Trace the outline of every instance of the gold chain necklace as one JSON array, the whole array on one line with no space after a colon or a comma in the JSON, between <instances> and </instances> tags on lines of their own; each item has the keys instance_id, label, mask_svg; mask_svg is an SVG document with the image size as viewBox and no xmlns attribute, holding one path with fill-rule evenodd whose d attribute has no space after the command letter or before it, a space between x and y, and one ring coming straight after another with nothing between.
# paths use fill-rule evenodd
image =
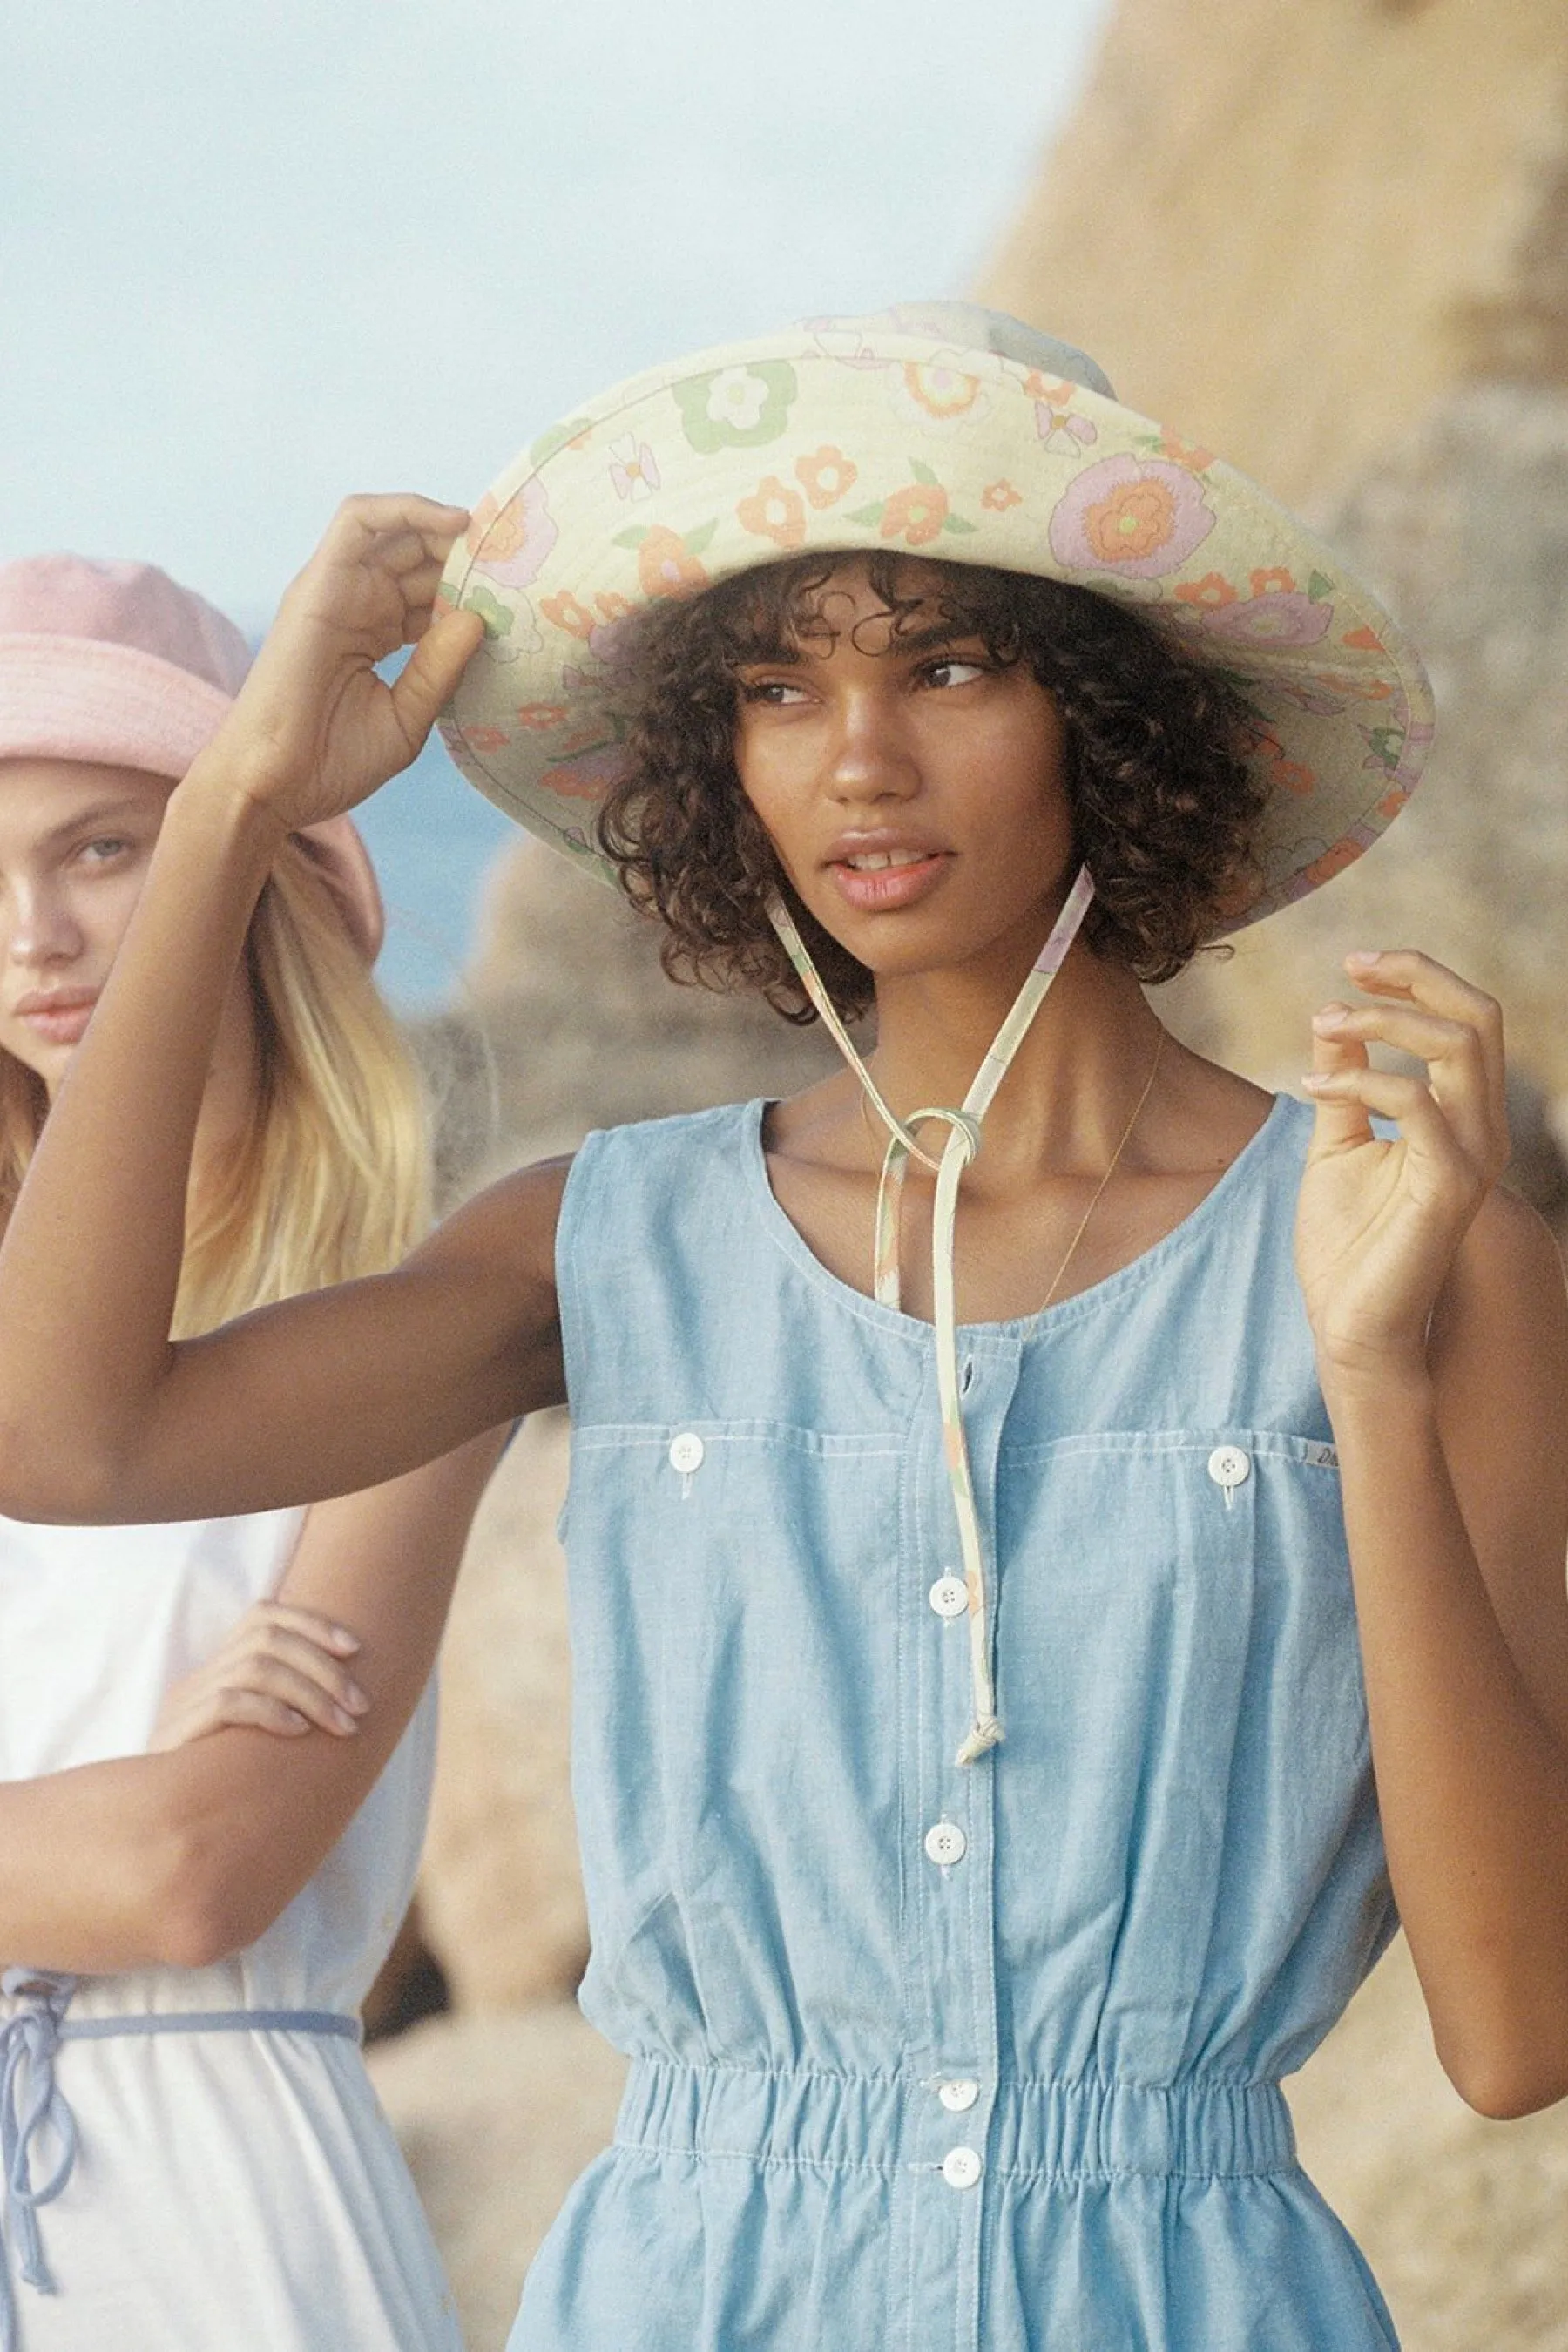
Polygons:
<instances>
[{"instance_id":1,"label":"gold chain necklace","mask_svg":"<svg viewBox=\"0 0 1568 2352\"><path fill-rule=\"evenodd\" d=\"M1161 1063L1166 1034L1162 1025L1158 1030L1155 1049L1146 1080L1113 1153L1082 1215L1037 1311L1042 1313L1053 1301L1098 1205L1117 1168L1153 1087ZM862 1089L859 1094L860 1113L875 1150L880 1148L871 1119L868 1097Z\"/></svg>"},{"instance_id":2,"label":"gold chain necklace","mask_svg":"<svg viewBox=\"0 0 1568 2352\"><path fill-rule=\"evenodd\" d=\"M1082 1238L1092 1215L1117 1167L1152 1091L1160 1065L1166 1034L1162 1026L1158 1031L1155 1051L1145 1083L1113 1154L1090 1199L1038 1310L1042 1312L1051 1304Z\"/></svg>"}]
</instances>

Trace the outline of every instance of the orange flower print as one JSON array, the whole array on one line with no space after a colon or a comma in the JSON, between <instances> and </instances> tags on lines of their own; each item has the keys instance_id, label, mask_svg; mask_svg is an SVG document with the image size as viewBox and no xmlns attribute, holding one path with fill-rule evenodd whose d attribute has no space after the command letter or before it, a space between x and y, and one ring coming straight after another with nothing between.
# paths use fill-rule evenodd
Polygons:
<instances>
[{"instance_id":1,"label":"orange flower print","mask_svg":"<svg viewBox=\"0 0 1568 2352\"><path fill-rule=\"evenodd\" d=\"M601 619L607 624L627 618L634 609L631 601L625 596L612 592L595 593L595 604Z\"/></svg>"},{"instance_id":2,"label":"orange flower print","mask_svg":"<svg viewBox=\"0 0 1568 2352\"><path fill-rule=\"evenodd\" d=\"M1286 757L1283 748L1277 736L1268 732L1260 732L1255 745L1257 755L1268 761L1270 783L1300 796L1310 795L1318 782L1316 772Z\"/></svg>"},{"instance_id":3,"label":"orange flower print","mask_svg":"<svg viewBox=\"0 0 1568 2352\"><path fill-rule=\"evenodd\" d=\"M1039 371L1031 370L1025 379L1025 392L1031 400L1055 409L1068 406L1079 388L1064 380L1046 378Z\"/></svg>"},{"instance_id":4,"label":"orange flower print","mask_svg":"<svg viewBox=\"0 0 1568 2352\"><path fill-rule=\"evenodd\" d=\"M595 626L594 616L570 591L542 598L540 607L546 619L555 626L585 641Z\"/></svg>"},{"instance_id":5,"label":"orange flower print","mask_svg":"<svg viewBox=\"0 0 1568 2352\"><path fill-rule=\"evenodd\" d=\"M1149 479L1120 486L1087 518L1087 537L1096 556L1102 562L1117 562L1126 558L1145 559L1166 544L1173 526L1173 503L1164 485Z\"/></svg>"},{"instance_id":6,"label":"orange flower print","mask_svg":"<svg viewBox=\"0 0 1568 2352\"><path fill-rule=\"evenodd\" d=\"M1300 878L1307 889L1314 888L1331 879L1356 861L1363 853L1363 843L1347 835L1335 844L1305 870Z\"/></svg>"},{"instance_id":7,"label":"orange flower print","mask_svg":"<svg viewBox=\"0 0 1568 2352\"><path fill-rule=\"evenodd\" d=\"M832 506L847 495L857 478L858 469L841 450L830 444L797 459L793 470L813 509L823 509Z\"/></svg>"},{"instance_id":8,"label":"orange flower print","mask_svg":"<svg viewBox=\"0 0 1568 2352\"><path fill-rule=\"evenodd\" d=\"M1181 465L1194 472L1204 472L1214 461L1214 452L1196 445L1188 443L1167 428L1162 432L1155 453L1161 457Z\"/></svg>"},{"instance_id":9,"label":"orange flower print","mask_svg":"<svg viewBox=\"0 0 1568 2352\"><path fill-rule=\"evenodd\" d=\"M547 730L559 726L568 714L566 706L559 703L535 702L518 707L514 715L521 725L532 730Z\"/></svg>"},{"instance_id":10,"label":"orange flower print","mask_svg":"<svg viewBox=\"0 0 1568 2352\"><path fill-rule=\"evenodd\" d=\"M1000 513L1021 502L1022 495L1010 481L1004 478L988 485L982 492L981 504L989 510Z\"/></svg>"},{"instance_id":11,"label":"orange flower print","mask_svg":"<svg viewBox=\"0 0 1568 2352\"><path fill-rule=\"evenodd\" d=\"M558 528L550 515L543 484L534 476L504 506L488 493L470 518L466 539L478 568L504 585L521 589L531 584L557 541Z\"/></svg>"},{"instance_id":12,"label":"orange flower print","mask_svg":"<svg viewBox=\"0 0 1568 2352\"><path fill-rule=\"evenodd\" d=\"M1370 626L1363 625L1342 635L1342 643L1355 649L1384 654L1386 649L1382 640Z\"/></svg>"},{"instance_id":13,"label":"orange flower print","mask_svg":"<svg viewBox=\"0 0 1568 2352\"><path fill-rule=\"evenodd\" d=\"M805 509L800 492L784 484L775 475L764 478L752 496L740 501L735 511L742 527L752 535L767 538L787 551L800 548L805 537Z\"/></svg>"},{"instance_id":14,"label":"orange flower print","mask_svg":"<svg viewBox=\"0 0 1568 2352\"><path fill-rule=\"evenodd\" d=\"M1182 602L1215 608L1237 602L1238 591L1219 573L1211 572L1195 582L1180 584L1173 591L1174 598Z\"/></svg>"},{"instance_id":15,"label":"orange flower print","mask_svg":"<svg viewBox=\"0 0 1568 2352\"><path fill-rule=\"evenodd\" d=\"M953 424L984 404L982 383L976 376L939 360L928 363L906 362L901 371L901 388L905 402L942 425Z\"/></svg>"},{"instance_id":16,"label":"orange flower print","mask_svg":"<svg viewBox=\"0 0 1568 2352\"><path fill-rule=\"evenodd\" d=\"M919 482L894 492L883 506L879 527L883 540L900 538L911 548L927 544L941 533L949 510L948 494L940 485Z\"/></svg>"},{"instance_id":17,"label":"orange flower print","mask_svg":"<svg viewBox=\"0 0 1568 2352\"><path fill-rule=\"evenodd\" d=\"M689 552L680 537L665 526L651 528L637 548L638 578L645 594L651 598L693 593L709 585L708 572L700 562Z\"/></svg>"},{"instance_id":18,"label":"orange flower print","mask_svg":"<svg viewBox=\"0 0 1568 2352\"><path fill-rule=\"evenodd\" d=\"M1273 593L1294 594L1299 593L1294 576L1285 568L1253 569L1249 576L1252 593L1257 596Z\"/></svg>"},{"instance_id":19,"label":"orange flower print","mask_svg":"<svg viewBox=\"0 0 1568 2352\"><path fill-rule=\"evenodd\" d=\"M489 726L476 726L460 730L459 739L469 750L481 754L492 753L505 749L510 740L504 730Z\"/></svg>"}]
</instances>

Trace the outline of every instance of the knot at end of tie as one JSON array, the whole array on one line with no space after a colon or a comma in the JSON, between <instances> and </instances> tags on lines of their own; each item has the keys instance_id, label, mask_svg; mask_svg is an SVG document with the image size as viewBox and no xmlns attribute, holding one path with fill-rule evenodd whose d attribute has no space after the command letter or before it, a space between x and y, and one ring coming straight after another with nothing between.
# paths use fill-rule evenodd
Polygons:
<instances>
[{"instance_id":1,"label":"knot at end of tie","mask_svg":"<svg viewBox=\"0 0 1568 2352\"><path fill-rule=\"evenodd\" d=\"M974 1763L986 1752L1001 1744L1005 1738L1004 1727L996 1716L992 1713L978 1717L957 1752L955 1762L958 1767L966 1767Z\"/></svg>"}]
</instances>

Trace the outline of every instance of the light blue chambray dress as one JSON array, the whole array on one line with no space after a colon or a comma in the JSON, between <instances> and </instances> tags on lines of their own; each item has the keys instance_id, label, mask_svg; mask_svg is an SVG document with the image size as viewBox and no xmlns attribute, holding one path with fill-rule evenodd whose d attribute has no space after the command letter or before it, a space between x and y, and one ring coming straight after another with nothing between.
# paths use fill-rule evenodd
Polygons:
<instances>
[{"instance_id":1,"label":"light blue chambray dress","mask_svg":"<svg viewBox=\"0 0 1568 2352\"><path fill-rule=\"evenodd\" d=\"M614 2147L579 2181L528 2278L512 2352L1386 2352L1394 2331L1361 2258L1297 2167L1279 2078L1302 2064L1393 1932L1334 1460L1291 1258L1292 1218L1310 1113L1285 1098L1194 1214L1135 1264L1035 1318L961 1332L965 1421L993 1573L1003 1747L967 1769L952 1759L971 1719L970 1671L928 1327L861 1296L821 1267L771 1197L754 1104L595 1136L567 1183L557 1249L574 1445L567 1517L576 1685L575 1789L595 1937L584 2009L635 2062Z\"/></svg>"}]
</instances>

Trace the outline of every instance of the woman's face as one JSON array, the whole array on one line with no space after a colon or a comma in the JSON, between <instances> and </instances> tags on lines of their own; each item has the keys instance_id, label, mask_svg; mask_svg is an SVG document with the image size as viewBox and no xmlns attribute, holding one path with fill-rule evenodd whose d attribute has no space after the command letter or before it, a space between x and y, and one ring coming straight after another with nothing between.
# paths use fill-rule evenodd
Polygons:
<instances>
[{"instance_id":1,"label":"woman's face","mask_svg":"<svg viewBox=\"0 0 1568 2352\"><path fill-rule=\"evenodd\" d=\"M13 759L0 761L0 1045L42 1079L51 1101L111 968L142 886L173 782L138 771L55 760Z\"/></svg>"},{"instance_id":2,"label":"woman's face","mask_svg":"<svg viewBox=\"0 0 1568 2352\"><path fill-rule=\"evenodd\" d=\"M997 667L978 639L955 635L941 615L939 569L912 560L899 583L900 594L930 594L930 609L906 615L898 629L859 562L838 566L816 602L821 620L785 657L742 666L735 759L742 785L801 900L830 934L879 978L975 964L998 952L1011 964L1037 950L1070 881L1074 828L1064 774L1064 730L1052 699L1026 664Z\"/></svg>"}]
</instances>

